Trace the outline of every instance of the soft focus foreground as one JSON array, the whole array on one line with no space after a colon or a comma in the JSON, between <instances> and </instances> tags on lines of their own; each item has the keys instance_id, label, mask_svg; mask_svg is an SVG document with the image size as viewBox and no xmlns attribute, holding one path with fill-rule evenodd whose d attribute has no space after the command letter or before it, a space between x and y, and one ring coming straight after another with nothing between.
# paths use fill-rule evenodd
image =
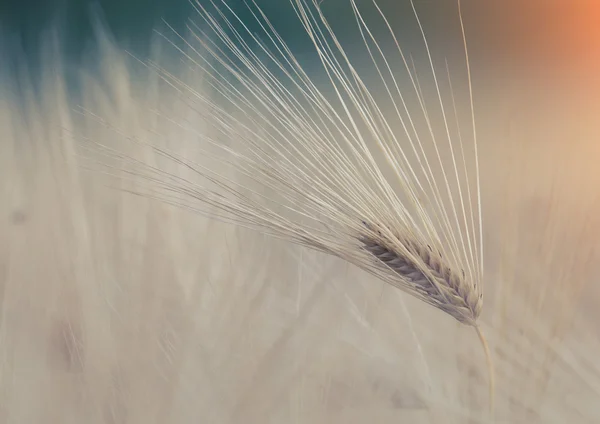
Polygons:
<instances>
[{"instance_id":1,"label":"soft focus foreground","mask_svg":"<svg viewBox=\"0 0 600 424\"><path fill-rule=\"evenodd\" d=\"M13 90L17 81L6 76L0 101L0 241L0 422L5 423L332 423L536 423L599 423L600 370L595 361L600 351L597 236L600 230L598 126L599 105L589 102L599 90L583 75L559 74L543 80L526 72L500 73L481 68L474 87L480 100L476 113L480 140L486 257L485 302L482 324L491 345L497 377L495 422L487 416L487 379L484 356L473 330L340 261L128 193L127 174L116 180L85 169L95 167L89 140L114 147L148 163L161 163L133 140L161 143L201 165L210 166L210 160L197 154L198 139L193 130L204 127L199 112L190 110L155 78L105 43L99 57L101 79L83 74L84 89L76 103L66 95L59 59L47 61L40 93ZM197 89L203 88L198 75L182 66L182 77ZM193 181L193 172L180 166L169 171ZM100 117L76 112L78 104Z\"/></svg>"}]
</instances>

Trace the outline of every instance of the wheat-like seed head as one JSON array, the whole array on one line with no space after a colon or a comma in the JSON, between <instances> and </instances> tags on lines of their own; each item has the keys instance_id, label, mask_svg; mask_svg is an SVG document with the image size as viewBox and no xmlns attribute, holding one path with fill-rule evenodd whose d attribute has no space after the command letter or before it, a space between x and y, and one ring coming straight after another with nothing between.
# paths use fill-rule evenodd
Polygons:
<instances>
[{"instance_id":1,"label":"wheat-like seed head","mask_svg":"<svg viewBox=\"0 0 600 424\"><path fill-rule=\"evenodd\" d=\"M383 235L381 231L375 230L376 235L365 235L360 239L364 244L364 249L373 255L377 260L386 266L399 277L414 287L415 292L419 293L426 302L449 314L462 323L474 326L481 311L482 303L482 293L477 293L467 281L464 270L457 271L444 262L443 254L429 246L421 244L418 240L396 234L390 239ZM372 226L365 224L372 230Z\"/></svg>"},{"instance_id":2,"label":"wheat-like seed head","mask_svg":"<svg viewBox=\"0 0 600 424\"><path fill-rule=\"evenodd\" d=\"M468 135L461 131L447 62L447 87L457 128L453 130L447 111L450 101L443 101L442 88L424 30L413 2L409 1L422 42L437 104L429 108L420 80L397 39L394 30L375 0L372 4L394 49L385 52L355 0L348 0L364 49L363 54L371 60L372 74L361 72L334 32L317 0L290 0L321 67L319 81L302 64L253 0L249 6L259 34L235 13L225 0L214 0L212 13L202 1L192 1L203 24L189 22L190 39L178 35L169 42L194 72L200 72L214 93L210 96L150 61L145 65L159 75L168 88L177 92L182 103L209 127L200 133L184 119L170 118L168 109L157 111L158 116L185 131L191 132L202 141L198 148L215 166L194 163L162 146L149 145L160 157L192 172L201 182L184 178L161 167L138 161L104 145L104 152L119 159L122 174L143 178L150 185L135 192L226 221L245 226L343 259L452 316L460 322L476 327L482 304L483 249L477 144L473 113L469 66L466 59L471 107L472 145L464 142ZM228 168L245 179L244 185L226 173ZM436 117L441 123L442 131L434 131ZM412 102L418 106L413 111L408 105ZM370 85L374 75L377 89Z\"/></svg>"},{"instance_id":3,"label":"wheat-like seed head","mask_svg":"<svg viewBox=\"0 0 600 424\"><path fill-rule=\"evenodd\" d=\"M191 39L176 34L183 47L168 39L180 55L206 78L215 91L211 98L150 61L147 66L180 95L180 100L210 127L206 132L196 134L204 143L198 149L215 161L214 167L194 163L162 146L151 145L151 149L166 159L187 168L204 180L204 184L181 178L160 167L153 168L106 147L105 152L125 162L126 173L141 176L151 185L140 193L220 219L252 228L344 259L453 316L461 322L474 325L481 309L482 240L477 147L474 125L472 148L463 143L464 133L452 134L440 86L425 34L414 5L410 3L424 43L439 106L437 114L445 129L439 134L433 129L434 109L428 107L418 79L382 10L373 4L397 49L397 60L405 67L407 90L401 87L399 68L391 65L392 55L382 49L354 0L348 0L379 84L377 97L341 44L316 0L294 0L290 1L321 63L327 94L302 65L255 2L250 10L263 33L258 35L222 0L211 13L199 0L192 3L205 25L190 22ZM228 167L257 186L241 185L222 171ZM195 131L187 122L170 118L167 111L157 113L185 131ZM449 88L457 122L454 94L450 83ZM408 107L409 100L417 103L416 111ZM391 105L390 111L383 108L384 101ZM403 262L402 270L395 264Z\"/></svg>"}]
</instances>

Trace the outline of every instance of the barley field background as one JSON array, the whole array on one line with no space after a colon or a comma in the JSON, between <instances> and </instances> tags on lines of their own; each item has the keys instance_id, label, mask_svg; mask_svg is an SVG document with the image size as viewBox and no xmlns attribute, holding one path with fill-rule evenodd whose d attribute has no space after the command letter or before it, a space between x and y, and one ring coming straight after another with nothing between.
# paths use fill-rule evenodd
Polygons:
<instances>
[{"instance_id":1,"label":"barley field background","mask_svg":"<svg viewBox=\"0 0 600 424\"><path fill-rule=\"evenodd\" d=\"M483 326L491 349L496 375L496 409L489 417L486 360L475 333L439 311L404 294L344 261L128 192L130 182L101 172L93 142L116 148L144 162L167 167L171 173L193 181L194 173L151 154L131 140L159 142L200 165L212 167L210 159L198 153L199 133L207 128L200 111L192 109L135 58L154 59L199 92L211 94L211 88L198 70L155 33L139 29L147 44L125 41L109 15L89 22L88 34L73 49L56 25L39 25L41 42L19 39L12 25L3 22L0 73L0 423L140 423L295 423L600 423L600 288L598 278L600 267L600 35L593 23L600 19L600 9L592 1L516 3L462 1L472 70L481 173L485 265ZM448 60L461 127L469 128L468 93L455 1L416 1L444 79L444 59ZM380 1L388 17L406 38L419 76L427 73L422 51L409 35L418 28L405 24L406 2ZM320 6L349 45L356 41L344 0L325 0ZM295 38L293 25L282 21L276 25L321 82L308 45ZM292 16L284 3L257 2L266 12ZM423 87L426 99L436 102L431 87ZM185 20L171 14L175 27ZM355 53L358 68L365 53ZM165 30L164 23L152 21L152 26ZM241 177L232 169L226 169L233 179Z\"/></svg>"}]
</instances>

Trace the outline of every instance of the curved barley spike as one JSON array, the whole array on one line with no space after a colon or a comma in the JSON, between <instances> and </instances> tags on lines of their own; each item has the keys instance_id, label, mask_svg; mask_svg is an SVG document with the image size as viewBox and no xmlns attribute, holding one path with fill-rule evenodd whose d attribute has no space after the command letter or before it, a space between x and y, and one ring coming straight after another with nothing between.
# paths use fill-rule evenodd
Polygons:
<instances>
[{"instance_id":1,"label":"curved barley spike","mask_svg":"<svg viewBox=\"0 0 600 424\"><path fill-rule=\"evenodd\" d=\"M473 133L472 149L463 142L463 134L459 132L458 145L453 141L440 86L425 33L414 4L409 0L421 35L436 94L436 109L443 122L443 131L437 135L432 121L436 110L428 109L421 89L422 84L407 61L391 25L375 1L371 1L396 49L385 53L354 0L348 0L381 91L376 96L326 20L318 0L289 0L313 47L326 79L318 84L297 59L254 0L248 6L260 34L250 28L224 0L211 0L215 13L197 0L192 3L204 25L190 23L191 40L174 31L175 41L164 36L191 67L200 71L213 91L210 97L153 63L146 63L209 128L201 132L181 119L172 123L203 141L199 149L212 164L198 164L161 146L149 145L155 154L201 178L200 183L132 158L106 146L100 146L104 153L121 161L121 174L144 178L150 187L137 193L225 221L248 227L343 259L476 329L487 357L490 380L490 405L493 405L493 372L490 353L477 321L482 309L483 250L478 155L466 40L459 1L459 15L466 57ZM401 89L400 70L392 65L392 55L403 64L409 90ZM233 168L247 183L240 183L223 170ZM409 109L411 90L418 107ZM170 120L166 111L157 114ZM455 98L450 86L456 116ZM442 153L448 148L448 161Z\"/></svg>"},{"instance_id":2,"label":"curved barley spike","mask_svg":"<svg viewBox=\"0 0 600 424\"><path fill-rule=\"evenodd\" d=\"M474 292L466 280L464 271L452 269L444 260L441 253L413 238L396 234L391 239L385 236L373 225L365 224L371 234L362 236L363 248L381 263L410 285L415 292L422 296L424 301L447 313L463 324L475 326L482 307L482 296Z\"/></svg>"}]
</instances>

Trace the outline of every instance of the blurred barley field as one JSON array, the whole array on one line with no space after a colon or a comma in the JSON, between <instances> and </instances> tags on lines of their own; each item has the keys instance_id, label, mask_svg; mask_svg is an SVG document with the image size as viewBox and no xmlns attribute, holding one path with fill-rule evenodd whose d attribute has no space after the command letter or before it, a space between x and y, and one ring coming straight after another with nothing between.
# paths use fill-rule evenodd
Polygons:
<instances>
[{"instance_id":1,"label":"blurred barley field","mask_svg":"<svg viewBox=\"0 0 600 424\"><path fill-rule=\"evenodd\" d=\"M199 133L207 127L201 110L194 110L104 32L99 32L88 63L74 65L61 57L60 42L49 37L38 73L28 73L14 55L0 71L0 424L49 423L213 423L217 424L316 423L600 423L600 291L598 286L600 221L600 85L593 66L547 67L542 60L473 60L473 76L480 154L484 221L485 273L482 324L490 344L496 372L496 412L489 418L485 359L475 333L449 317L337 259L128 192L130 181L99 173L92 141L120 149L138 160L159 165L163 159L150 154L136 140L164 145L202 166L211 166L210 158L198 153ZM210 94L210 88L195 67L157 46L150 54L198 92ZM193 181L194 173L182 167L172 167L173 174ZM468 96L464 79L453 88L459 97ZM231 178L243 178L231 168Z\"/></svg>"}]
</instances>

